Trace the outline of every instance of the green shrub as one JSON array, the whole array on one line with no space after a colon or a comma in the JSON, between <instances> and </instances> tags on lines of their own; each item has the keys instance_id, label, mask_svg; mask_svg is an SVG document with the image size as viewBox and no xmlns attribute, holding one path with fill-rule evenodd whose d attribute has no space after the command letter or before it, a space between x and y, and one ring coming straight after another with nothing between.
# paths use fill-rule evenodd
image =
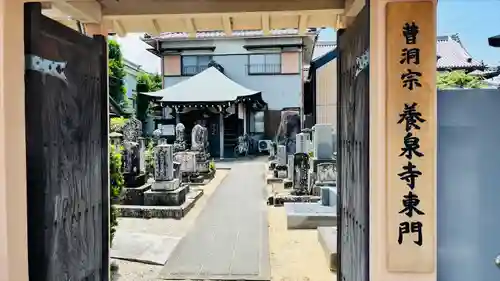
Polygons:
<instances>
[{"instance_id":1,"label":"green shrub","mask_svg":"<svg viewBox=\"0 0 500 281\"><path fill-rule=\"evenodd\" d=\"M110 132L114 132L121 133L128 119L127 119L123 117L115 117L110 119Z\"/></svg>"},{"instance_id":2,"label":"green shrub","mask_svg":"<svg viewBox=\"0 0 500 281\"><path fill-rule=\"evenodd\" d=\"M146 170L146 174L150 176L153 176L154 172L154 145L152 139L149 139L145 153Z\"/></svg>"},{"instance_id":3,"label":"green shrub","mask_svg":"<svg viewBox=\"0 0 500 281\"><path fill-rule=\"evenodd\" d=\"M120 201L122 192L124 185L124 180L122 168L122 153L121 155L122 148L117 148L113 145L109 145L110 157L109 165L110 177L110 243L112 243L118 222L119 211L115 208L114 204Z\"/></svg>"},{"instance_id":4,"label":"green shrub","mask_svg":"<svg viewBox=\"0 0 500 281\"><path fill-rule=\"evenodd\" d=\"M215 172L216 170L216 166L214 160L212 159L209 163L209 170Z\"/></svg>"}]
</instances>

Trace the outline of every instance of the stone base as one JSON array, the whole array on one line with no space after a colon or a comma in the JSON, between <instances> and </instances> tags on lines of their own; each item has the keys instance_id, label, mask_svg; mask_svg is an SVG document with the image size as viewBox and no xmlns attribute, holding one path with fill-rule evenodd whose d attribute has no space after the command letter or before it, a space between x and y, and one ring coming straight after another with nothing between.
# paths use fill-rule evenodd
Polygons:
<instances>
[{"instance_id":1,"label":"stone base","mask_svg":"<svg viewBox=\"0 0 500 281\"><path fill-rule=\"evenodd\" d=\"M210 161L208 160L198 162L198 160L197 159L196 166L196 171L199 173L205 173L209 172L209 165Z\"/></svg>"},{"instance_id":2,"label":"stone base","mask_svg":"<svg viewBox=\"0 0 500 281\"><path fill-rule=\"evenodd\" d=\"M287 218L287 229L315 229L319 227L330 227L337 226L337 221L336 208L327 206L323 206L319 203L285 203L284 205L286 210Z\"/></svg>"},{"instance_id":3,"label":"stone base","mask_svg":"<svg viewBox=\"0 0 500 281\"><path fill-rule=\"evenodd\" d=\"M274 170L278 163L277 161L271 161L268 166L268 170L272 171L273 170Z\"/></svg>"},{"instance_id":4,"label":"stone base","mask_svg":"<svg viewBox=\"0 0 500 281\"><path fill-rule=\"evenodd\" d=\"M201 175L206 179L213 179L215 175L216 171L217 170L209 170L206 172L200 173L200 175Z\"/></svg>"},{"instance_id":5,"label":"stone base","mask_svg":"<svg viewBox=\"0 0 500 281\"><path fill-rule=\"evenodd\" d=\"M115 206L119 212L119 217L147 218L145 219L154 218L177 219L182 218L194 207L195 203L203 194L203 190L195 190L190 192L187 196L186 201L180 206L136 206L138 205L131 206L117 205Z\"/></svg>"},{"instance_id":6,"label":"stone base","mask_svg":"<svg viewBox=\"0 0 500 281\"><path fill-rule=\"evenodd\" d=\"M274 169L273 174L275 178L283 179L287 178L287 171L285 170L275 170Z\"/></svg>"},{"instance_id":7,"label":"stone base","mask_svg":"<svg viewBox=\"0 0 500 281\"><path fill-rule=\"evenodd\" d=\"M283 179L274 177L273 175L269 175L266 180L267 184L276 183L282 183L283 181Z\"/></svg>"},{"instance_id":8,"label":"stone base","mask_svg":"<svg viewBox=\"0 0 500 281\"><path fill-rule=\"evenodd\" d=\"M318 240L324 251L326 255L330 271L334 272L337 271L338 260L337 257L337 227L318 227Z\"/></svg>"},{"instance_id":9,"label":"stone base","mask_svg":"<svg viewBox=\"0 0 500 281\"><path fill-rule=\"evenodd\" d=\"M318 164L325 163L336 163L336 160L334 159L323 159L311 158L310 161L310 170L311 168L313 172L316 173L317 171Z\"/></svg>"},{"instance_id":10,"label":"stone base","mask_svg":"<svg viewBox=\"0 0 500 281\"><path fill-rule=\"evenodd\" d=\"M149 206L180 206L185 202L188 189L187 185L184 184L180 186L175 190L171 191L153 191L151 190L144 193L144 205Z\"/></svg>"},{"instance_id":11,"label":"stone base","mask_svg":"<svg viewBox=\"0 0 500 281\"><path fill-rule=\"evenodd\" d=\"M139 187L145 184L147 180L147 177L145 173L138 174L132 173L123 173L124 179L124 184L127 188L138 187Z\"/></svg>"},{"instance_id":12,"label":"stone base","mask_svg":"<svg viewBox=\"0 0 500 281\"><path fill-rule=\"evenodd\" d=\"M175 179L168 181L157 181L153 182L151 189L153 191L173 191L179 188L180 184L180 180L176 178L177 179Z\"/></svg>"},{"instance_id":13,"label":"stone base","mask_svg":"<svg viewBox=\"0 0 500 281\"><path fill-rule=\"evenodd\" d=\"M125 187L124 190L124 196L122 202L123 205L144 205L144 193L150 190L152 185L150 182L139 187L129 188L131 187Z\"/></svg>"},{"instance_id":14,"label":"stone base","mask_svg":"<svg viewBox=\"0 0 500 281\"><path fill-rule=\"evenodd\" d=\"M320 201L322 199L318 196L303 196L291 195L276 194L273 198L273 203L270 205L275 205L273 206L278 207L282 206L286 203L315 203Z\"/></svg>"}]
</instances>

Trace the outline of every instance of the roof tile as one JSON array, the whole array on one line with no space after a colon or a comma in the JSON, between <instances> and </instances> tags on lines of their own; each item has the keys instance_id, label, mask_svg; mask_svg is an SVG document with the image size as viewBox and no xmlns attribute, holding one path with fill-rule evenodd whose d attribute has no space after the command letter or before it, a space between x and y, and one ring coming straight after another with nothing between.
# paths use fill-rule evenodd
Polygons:
<instances>
[{"instance_id":1,"label":"roof tile","mask_svg":"<svg viewBox=\"0 0 500 281\"><path fill-rule=\"evenodd\" d=\"M196 39L214 38L231 37L255 37L264 36L264 32L261 30L234 30L232 34L228 36L225 32L221 31L200 31L196 33ZM156 36L146 37L144 39L163 40L189 39L189 33L185 32L166 32ZM270 36L293 35L299 35L298 29L288 28L290 29L276 29L270 30ZM319 32L319 29L311 28L307 30L309 34L315 34Z\"/></svg>"},{"instance_id":2,"label":"roof tile","mask_svg":"<svg viewBox=\"0 0 500 281\"><path fill-rule=\"evenodd\" d=\"M458 35L459 34L455 34L450 36L437 36L437 56L438 54L437 67L439 71L439 69L462 68L469 68L482 67L483 63L473 58L468 52L462 44Z\"/></svg>"}]
</instances>

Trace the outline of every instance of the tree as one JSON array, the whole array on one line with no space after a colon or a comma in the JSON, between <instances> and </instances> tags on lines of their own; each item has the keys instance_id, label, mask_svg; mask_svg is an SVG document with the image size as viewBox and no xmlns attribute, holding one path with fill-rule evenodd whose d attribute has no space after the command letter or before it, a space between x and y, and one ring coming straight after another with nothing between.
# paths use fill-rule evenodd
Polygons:
<instances>
[{"instance_id":1,"label":"tree","mask_svg":"<svg viewBox=\"0 0 500 281\"><path fill-rule=\"evenodd\" d=\"M483 88L487 85L482 81L481 77L475 76L465 73L466 72L461 70L459 71L454 71L443 73L438 73L437 80L437 85L438 89L462 88Z\"/></svg>"},{"instance_id":2,"label":"tree","mask_svg":"<svg viewBox=\"0 0 500 281\"><path fill-rule=\"evenodd\" d=\"M115 40L108 40L108 55L109 63L108 61L109 71L109 94L120 106L125 107L129 107L129 102L126 94L126 90L124 82L124 78L126 74L124 69L124 65L123 58L121 51L120 46Z\"/></svg>"},{"instance_id":3,"label":"tree","mask_svg":"<svg viewBox=\"0 0 500 281\"><path fill-rule=\"evenodd\" d=\"M150 98L147 96L139 94L144 93L157 91L162 88L162 80L159 74L150 74L143 71L137 78L137 86L136 90L137 94L135 98L136 100L136 116L140 121L145 122L148 115L148 111L150 107Z\"/></svg>"}]
</instances>

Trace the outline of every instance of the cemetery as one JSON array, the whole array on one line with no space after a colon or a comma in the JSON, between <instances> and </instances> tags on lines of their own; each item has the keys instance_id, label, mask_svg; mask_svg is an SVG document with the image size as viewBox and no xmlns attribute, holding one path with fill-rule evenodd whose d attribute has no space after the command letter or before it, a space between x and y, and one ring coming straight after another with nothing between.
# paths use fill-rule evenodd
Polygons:
<instances>
[{"instance_id":1,"label":"cemetery","mask_svg":"<svg viewBox=\"0 0 500 281\"><path fill-rule=\"evenodd\" d=\"M318 239L326 255L331 272L336 269L337 205L336 148L336 135L331 124L317 124L310 129L304 129L296 135L293 141L295 145L294 149L289 149L283 144L275 144L276 149L271 150L267 167L267 183L270 188L270 195L267 203L273 207L285 207L287 229L291 231L299 229L317 229Z\"/></svg>"},{"instance_id":2,"label":"cemetery","mask_svg":"<svg viewBox=\"0 0 500 281\"><path fill-rule=\"evenodd\" d=\"M215 165L210 164L209 155L206 151L207 145L207 129L198 124L193 129L191 133L191 146L188 150L185 140L184 124L178 123L176 127L176 138L174 144L169 144L155 132L153 139L149 140L149 152L146 146L146 141L142 136L142 123L134 117L126 120L121 133L116 132L110 133L111 145L122 155L123 188L115 205L121 217L158 218L169 218L180 219L185 216L203 194L203 185L209 182L215 175Z\"/></svg>"}]
</instances>

